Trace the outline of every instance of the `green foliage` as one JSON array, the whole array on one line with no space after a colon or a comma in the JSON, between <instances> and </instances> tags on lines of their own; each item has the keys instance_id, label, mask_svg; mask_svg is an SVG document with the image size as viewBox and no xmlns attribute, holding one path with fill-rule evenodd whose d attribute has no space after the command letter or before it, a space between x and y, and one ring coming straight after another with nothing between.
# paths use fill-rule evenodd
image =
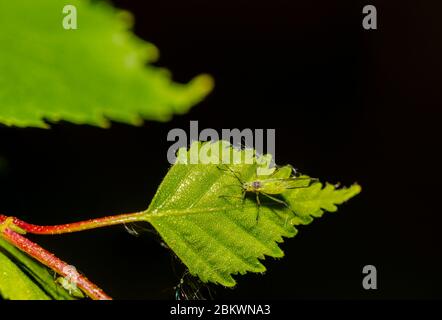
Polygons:
<instances>
[{"instance_id":1,"label":"green foliage","mask_svg":"<svg viewBox=\"0 0 442 320\"><path fill-rule=\"evenodd\" d=\"M241 198L242 193L241 184L233 174L218 164L202 164L205 158L201 158L194 164L190 164L190 159L196 159L196 154L205 154L212 159L223 159L222 149L231 157L246 158L246 152L234 150L226 142L210 144L193 143L188 153L180 152L179 161L173 165L163 181L145 215L145 219L153 225L168 245L189 269L191 274L199 276L202 281L216 283L230 287L237 283L231 275L249 272L262 272L266 270L261 261L266 256L281 258L284 254L277 244L283 242L283 237L293 237L297 232L296 225L311 223L313 217L320 217L324 211L336 211L336 204L340 204L359 193L361 189L357 183L349 188L338 189L327 183L325 187L319 182L308 187L288 190L281 194L283 200L290 205L292 210L281 204L261 196L262 205L259 210L259 218L257 222L258 209L255 194L249 197L243 202ZM257 168L262 168L263 158L254 157L252 164L243 164L231 165L232 170L245 181L270 178L289 178L293 172L290 166L283 167L273 174L265 176L257 176ZM202 147L206 150L200 153Z\"/></svg>"},{"instance_id":2,"label":"green foliage","mask_svg":"<svg viewBox=\"0 0 442 320\"><path fill-rule=\"evenodd\" d=\"M0 298L16 300L48 300L52 299L59 300L69 300L73 298L60 286L55 283L55 280L47 268L8 243L0 237Z\"/></svg>"},{"instance_id":3,"label":"green foliage","mask_svg":"<svg viewBox=\"0 0 442 320\"><path fill-rule=\"evenodd\" d=\"M18 1L0 1L0 122L7 125L20 126L48 127L43 119L53 122L64 120L79 124L87 124L106 127L109 119L135 125L141 124L143 119L162 121L169 120L173 114L183 114L193 105L199 102L213 87L212 79L206 75L197 76L186 85L172 82L170 74L166 70L145 64L157 60L158 52L153 45L140 39L128 30L132 23L130 13L118 11L104 1L72 0L68 1L52 0L20 0ZM78 30L65 30L62 26L64 15L62 11L64 6L69 4L77 7Z\"/></svg>"},{"instance_id":4,"label":"green foliage","mask_svg":"<svg viewBox=\"0 0 442 320\"><path fill-rule=\"evenodd\" d=\"M0 1L0 123L12 126L48 127L46 121L55 122L63 120L75 123L107 127L112 120L134 125L142 124L143 119L167 121L175 114L184 113L206 96L213 86L213 80L207 75L197 76L187 84L174 83L166 70L148 64L158 59L158 51L153 45L138 38L129 30L132 25L130 14L115 9L104 1L72 0L21 0L17 1ZM182 163L208 146L206 155L214 159L222 159L222 150L232 158L246 158L246 152L236 150L224 143L207 144L194 143L189 151L181 151L179 161L169 170L143 218L152 224L168 245L189 269L190 273L199 277L202 281L216 283L230 287L237 283L232 275L266 271L262 261L267 256L279 258L285 255L278 245L286 237L294 237L297 232L296 226L308 224L326 211L335 212L338 206L360 192L361 188L356 184L348 188L338 188L330 184L317 183L294 189L283 188L284 192L275 192L287 206L261 195L259 208L255 195L249 195L242 201L243 188L235 175L215 164L198 162L194 164ZM46 267L0 238L0 297L7 299L74 299L63 287L71 288L66 279L60 278L57 283ZM292 167L286 166L258 177L257 168L268 170L265 157L251 157L253 163L228 166L244 181L249 182L259 179L292 179ZM78 30L66 30L62 27L64 5L74 5L78 11ZM295 182L267 184L267 190L275 190L285 185L292 187ZM0 158L0 171L3 166Z\"/></svg>"},{"instance_id":5,"label":"green foliage","mask_svg":"<svg viewBox=\"0 0 442 320\"><path fill-rule=\"evenodd\" d=\"M237 284L232 275L250 272L263 273L266 269L262 263L266 256L281 258L284 254L278 245L286 237L294 237L297 232L296 226L310 223L314 218L321 217L325 211L335 212L338 206L360 192L361 188L356 184L348 188L338 188L330 184L314 183L306 183L306 175L299 179L293 177L291 165L272 169L268 166L269 156L256 156L253 150L236 150L225 141L213 143L194 142L189 150L181 149L177 161L166 175L149 207L140 218L153 225L167 244L189 269L190 273L197 276L204 282L211 282L230 287ZM70 295L58 285L46 268L0 238L0 293L4 298L19 299L73 299ZM285 185L295 189L284 189L282 193L278 191L279 199L271 199L260 193L260 207L254 194L249 193L243 201L244 182L258 181L272 182L271 187ZM222 162L223 158L233 160L234 165L212 164L208 160ZM70 288L68 283L61 284L65 287ZM285 183L275 184L275 180ZM244 162L248 158L251 162Z\"/></svg>"}]
</instances>

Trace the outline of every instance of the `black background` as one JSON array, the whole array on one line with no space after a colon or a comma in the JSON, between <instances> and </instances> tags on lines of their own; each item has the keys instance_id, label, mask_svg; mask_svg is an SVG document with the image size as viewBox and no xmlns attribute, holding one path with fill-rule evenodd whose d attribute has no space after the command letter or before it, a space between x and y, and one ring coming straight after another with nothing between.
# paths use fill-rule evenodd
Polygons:
<instances>
[{"instance_id":1,"label":"black background","mask_svg":"<svg viewBox=\"0 0 442 320\"><path fill-rule=\"evenodd\" d=\"M419 1L281 1L164 0L160 2L114 0L117 6L132 11L136 17L135 33L159 47L162 55L157 65L169 68L177 81L186 82L198 73L207 72L216 79L216 88L210 96L185 116L176 116L169 124L146 122L142 128L114 123L109 130L63 123L53 125L51 130L0 128L0 154L4 169L0 174L0 212L39 224L55 224L145 209L169 166L165 155L170 145L166 140L167 132L174 127L188 129L190 120L198 120L200 128L276 128L276 157L279 164L291 163L308 174L348 185L356 181L362 185L364 192L340 208L339 213L326 215L309 226L300 228L299 234L282 245L287 257L280 260L266 259L268 270L264 276L252 274L237 277L238 285L234 290L212 287L215 298L337 299L342 298L442 298L441 217L437 199L439 195L438 166L440 107L442 29L439 25L442 6ZM31 237L86 274L116 299L172 298L180 276L172 271L178 264L151 233L143 233L138 237L131 236L121 226L69 235ZM362 6L375 3L378 10L378 30L368 31L362 28ZM378 291L367 291L362 288L362 267L368 264L376 265L378 272Z\"/></svg>"}]
</instances>

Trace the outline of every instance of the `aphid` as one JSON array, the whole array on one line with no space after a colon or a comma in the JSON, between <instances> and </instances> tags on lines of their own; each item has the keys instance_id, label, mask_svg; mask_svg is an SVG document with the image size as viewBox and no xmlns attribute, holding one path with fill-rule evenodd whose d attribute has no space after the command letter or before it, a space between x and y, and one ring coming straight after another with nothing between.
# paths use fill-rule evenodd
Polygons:
<instances>
[{"instance_id":1,"label":"aphid","mask_svg":"<svg viewBox=\"0 0 442 320\"><path fill-rule=\"evenodd\" d=\"M240 198L244 201L247 194L250 193L255 194L258 210L256 218L258 222L259 216L259 211L261 204L260 195L263 195L273 201L283 205L293 212L290 206L284 201L276 197L288 190L299 188L305 188L318 181L318 179L306 177L300 177L295 169L291 167L293 174L287 178L281 178L275 177L280 169L276 168L272 174L261 179L257 178L251 181L245 181L240 177L238 173L231 169L230 167L226 166L227 170L239 181L242 192L242 196ZM233 196L222 196L225 197L235 197ZM217 168L226 171L220 167ZM299 185L302 180L303 184Z\"/></svg>"},{"instance_id":2,"label":"aphid","mask_svg":"<svg viewBox=\"0 0 442 320\"><path fill-rule=\"evenodd\" d=\"M75 267L71 265L66 265L68 266L63 267L63 273L65 277L61 276L56 279L55 282L61 286L72 296L78 298L85 298L85 296L81 290L79 289L77 285L78 279L80 275ZM54 274L54 277L56 277L56 274Z\"/></svg>"},{"instance_id":3,"label":"aphid","mask_svg":"<svg viewBox=\"0 0 442 320\"><path fill-rule=\"evenodd\" d=\"M69 281L67 278L63 277L59 277L54 281L63 287L66 291L68 291L71 296L78 298L85 298L84 294L83 293L77 286L74 281Z\"/></svg>"}]
</instances>

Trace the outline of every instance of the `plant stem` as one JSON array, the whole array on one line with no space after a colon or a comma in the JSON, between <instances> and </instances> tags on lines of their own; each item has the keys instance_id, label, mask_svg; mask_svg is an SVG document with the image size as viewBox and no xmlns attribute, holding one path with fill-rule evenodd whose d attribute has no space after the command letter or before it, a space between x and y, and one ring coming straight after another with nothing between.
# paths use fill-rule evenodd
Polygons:
<instances>
[{"instance_id":1,"label":"plant stem","mask_svg":"<svg viewBox=\"0 0 442 320\"><path fill-rule=\"evenodd\" d=\"M51 269L63 277L69 276L68 272L73 267L58 258L53 254L21 235L27 233L45 235L50 235L70 233L121 224L136 222L145 220L145 212L137 212L135 213L124 214L93 219L68 224L49 226L41 226L27 223L15 217L9 217L4 215L0 215L0 234L4 239ZM111 298L101 289L80 273L75 280L75 284L85 292L91 299L98 300L111 300Z\"/></svg>"},{"instance_id":2,"label":"plant stem","mask_svg":"<svg viewBox=\"0 0 442 320\"><path fill-rule=\"evenodd\" d=\"M0 234L4 239L51 269L63 277L70 276L69 271L73 267L58 258L53 254L21 235L23 233L28 233L44 235L49 235L69 233L110 226L120 224L142 221L144 220L144 212L137 212L135 213L124 214L93 219L68 224L49 226L41 226L27 223L15 217L9 217L4 215L0 215ZM111 298L101 289L79 273L75 280L75 284L85 292L91 299L98 300L111 300Z\"/></svg>"},{"instance_id":3,"label":"plant stem","mask_svg":"<svg viewBox=\"0 0 442 320\"><path fill-rule=\"evenodd\" d=\"M3 229L1 234L3 238L11 244L18 248L64 277L68 277L71 266L58 258L56 256L28 239L6 227ZM98 300L110 300L113 298L110 297L101 289L82 275L78 274L75 284L85 292L91 299ZM0 216L0 222L5 221L4 216Z\"/></svg>"},{"instance_id":4,"label":"plant stem","mask_svg":"<svg viewBox=\"0 0 442 320\"><path fill-rule=\"evenodd\" d=\"M42 226L30 224L14 217L12 221L14 225L27 232L32 234L49 235L70 233L104 227L115 225L135 222L142 221L145 214L144 212L138 212L134 213L124 214L105 217L61 225L47 226ZM0 223L7 219L5 215L0 215Z\"/></svg>"}]
</instances>

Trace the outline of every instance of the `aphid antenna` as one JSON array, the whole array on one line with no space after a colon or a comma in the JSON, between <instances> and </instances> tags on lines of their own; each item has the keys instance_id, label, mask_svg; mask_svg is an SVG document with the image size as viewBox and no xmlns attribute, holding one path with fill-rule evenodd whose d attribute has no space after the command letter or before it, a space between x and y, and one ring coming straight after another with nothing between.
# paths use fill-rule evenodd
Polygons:
<instances>
[{"instance_id":1,"label":"aphid antenna","mask_svg":"<svg viewBox=\"0 0 442 320\"><path fill-rule=\"evenodd\" d=\"M220 166L217 166L219 170L226 171L228 171L240 182L241 186L244 182L238 174L237 172L236 172L231 168L227 165L223 165L228 169L224 169Z\"/></svg>"}]
</instances>

